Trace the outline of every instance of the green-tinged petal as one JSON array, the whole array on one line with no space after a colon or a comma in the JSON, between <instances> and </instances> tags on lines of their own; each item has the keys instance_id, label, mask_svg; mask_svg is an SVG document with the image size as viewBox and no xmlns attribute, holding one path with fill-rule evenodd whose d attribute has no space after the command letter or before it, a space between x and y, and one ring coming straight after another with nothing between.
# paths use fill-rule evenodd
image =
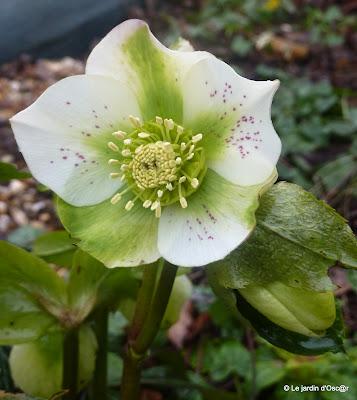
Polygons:
<instances>
[{"instance_id":1,"label":"green-tinged petal","mask_svg":"<svg viewBox=\"0 0 357 400\"><path fill-rule=\"evenodd\" d=\"M243 187L232 184L213 171L209 169L199 190L188 198L188 208L183 208L176 204L166 207L163 212L159 225L158 248L163 257L175 265L188 266L201 266L222 259L244 241L255 226L255 212L258 206L259 195L276 180L276 174L272 175L269 180L262 185Z\"/></svg>"},{"instance_id":2,"label":"green-tinged petal","mask_svg":"<svg viewBox=\"0 0 357 400\"><path fill-rule=\"evenodd\" d=\"M298 288L293 288L277 281L264 286L252 285L239 290L242 296L257 310L266 317L276 324L286 329L309 336L314 336L330 327L334 323L336 316L335 304L333 292L318 292L310 291Z\"/></svg>"},{"instance_id":3,"label":"green-tinged petal","mask_svg":"<svg viewBox=\"0 0 357 400\"><path fill-rule=\"evenodd\" d=\"M58 210L60 218L64 226L74 238L79 239L78 246L108 267L129 266L136 266L142 264L147 264L155 261L160 257L157 247L157 240L158 220L153 212L142 207L142 203L138 201L130 211L126 211L124 207L126 202L130 200L130 195L124 195L120 203L113 205L108 200L94 206L82 207L74 207L58 198Z\"/></svg>"},{"instance_id":4,"label":"green-tinged petal","mask_svg":"<svg viewBox=\"0 0 357 400\"><path fill-rule=\"evenodd\" d=\"M139 20L128 20L117 26L94 48L87 61L86 73L104 75L116 78L129 85L136 93L144 119L151 119L158 115L165 118L172 118L178 123L182 123L182 99L181 88L183 77L188 69L196 62L204 58L212 57L209 53L201 52L184 52L170 50L161 44L151 33L147 24Z\"/></svg>"},{"instance_id":5,"label":"green-tinged petal","mask_svg":"<svg viewBox=\"0 0 357 400\"><path fill-rule=\"evenodd\" d=\"M209 167L214 170L228 180L239 185L254 185L265 181L273 172L281 151L281 142L275 131L271 121L270 109L273 96L279 85L279 81L252 81L238 75L233 69L223 62L214 58L209 58L196 63L186 75L183 90L184 112L184 126L204 134L202 144L205 149Z\"/></svg>"},{"instance_id":6,"label":"green-tinged petal","mask_svg":"<svg viewBox=\"0 0 357 400\"><path fill-rule=\"evenodd\" d=\"M129 126L128 116L131 114L139 116L139 109L133 94L127 87L118 81L107 77L81 75L67 78L60 81L49 88L30 107L12 117L11 122L19 148L35 178L48 187L69 203L77 206L97 204L110 196L121 186L120 180L109 179L109 174L112 170L108 163L109 158L115 158L121 153L114 153L107 147L107 143L113 140L112 132L119 130L126 130Z\"/></svg>"}]
</instances>

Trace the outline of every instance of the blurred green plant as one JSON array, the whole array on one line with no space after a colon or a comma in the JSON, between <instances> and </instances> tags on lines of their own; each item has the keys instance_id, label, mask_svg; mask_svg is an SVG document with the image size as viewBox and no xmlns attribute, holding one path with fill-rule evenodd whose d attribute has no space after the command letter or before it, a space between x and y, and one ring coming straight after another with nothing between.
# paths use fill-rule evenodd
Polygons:
<instances>
[{"instance_id":1,"label":"blurred green plant","mask_svg":"<svg viewBox=\"0 0 357 400\"><path fill-rule=\"evenodd\" d=\"M306 27L309 33L311 42L314 44L323 45L331 47L342 45L344 41L344 36L347 28L357 25L354 16L345 16L337 5L331 5L325 10L315 7L306 7Z\"/></svg>"}]
</instances>

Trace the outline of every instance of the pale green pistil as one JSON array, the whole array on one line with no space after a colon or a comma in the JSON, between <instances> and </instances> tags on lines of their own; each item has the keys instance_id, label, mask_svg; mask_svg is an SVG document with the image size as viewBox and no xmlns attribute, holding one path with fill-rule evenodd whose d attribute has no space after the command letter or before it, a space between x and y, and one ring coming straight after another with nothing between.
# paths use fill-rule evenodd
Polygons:
<instances>
[{"instance_id":1,"label":"pale green pistil","mask_svg":"<svg viewBox=\"0 0 357 400\"><path fill-rule=\"evenodd\" d=\"M181 207L186 208L188 204L186 199L197 189L206 172L204 149L198 145L202 138L202 134L193 135L192 131L186 130L172 120L156 117L155 121L149 121L142 124L139 118L129 116L130 120L135 128L133 132L129 133L120 131L112 133L114 137L123 143L108 142L108 147L114 152L121 152L123 159L110 159L108 164L116 166L116 171L109 174L113 178L121 178L126 184L126 188L112 197L111 201L113 205L120 201L124 193L132 192L134 197L126 203L125 209L130 211L139 199L144 207L153 210L156 216L160 218L162 207L179 201Z\"/></svg>"}]
</instances>

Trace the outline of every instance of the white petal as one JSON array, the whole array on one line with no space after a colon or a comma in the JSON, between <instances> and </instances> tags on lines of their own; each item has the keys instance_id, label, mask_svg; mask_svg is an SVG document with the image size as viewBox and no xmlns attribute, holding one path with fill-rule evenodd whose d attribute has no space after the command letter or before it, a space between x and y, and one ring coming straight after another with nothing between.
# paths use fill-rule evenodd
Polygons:
<instances>
[{"instance_id":1,"label":"white petal","mask_svg":"<svg viewBox=\"0 0 357 400\"><path fill-rule=\"evenodd\" d=\"M201 51L187 51L171 50L166 47L156 39L149 29L148 25L144 21L136 19L131 19L120 24L113 29L99 42L88 57L86 68L86 74L92 74L105 75L128 82L132 81L133 75L127 58L127 54L123 51L123 45L140 29L146 29L154 46L160 51L164 53L178 63L178 67L182 67L184 72L192 66L195 62L208 57L212 57L209 53Z\"/></svg>"},{"instance_id":2,"label":"white petal","mask_svg":"<svg viewBox=\"0 0 357 400\"><path fill-rule=\"evenodd\" d=\"M279 81L252 81L238 75L233 69L223 62L217 59L210 58L199 62L192 67L186 76L184 84L184 126L189 127L204 134L204 145L206 149L209 166L224 177L234 183L241 185L252 185L260 183L267 179L273 172L281 151L281 142L275 131L271 121L270 110L273 96L279 85Z\"/></svg>"},{"instance_id":3,"label":"white petal","mask_svg":"<svg viewBox=\"0 0 357 400\"><path fill-rule=\"evenodd\" d=\"M188 207L184 209L176 204L164 208L159 224L158 245L159 251L163 257L173 264L187 267L200 266L222 259L245 240L255 225L255 211L258 205L258 198L263 186L239 187L227 181L213 171L209 169L199 190L187 199Z\"/></svg>"},{"instance_id":4,"label":"white petal","mask_svg":"<svg viewBox=\"0 0 357 400\"><path fill-rule=\"evenodd\" d=\"M12 118L11 123L19 147L32 173L36 179L51 189L70 204L78 206L96 204L109 197L121 186L120 179L115 180L109 178L109 173L113 171L113 167L108 165L108 160L115 157L114 153L107 148L107 141L113 140L112 132L129 127L129 123L127 119L130 114L140 116L138 106L132 93L119 82L110 78L83 75L66 78L60 81L49 88L29 107Z\"/></svg>"},{"instance_id":5,"label":"white petal","mask_svg":"<svg viewBox=\"0 0 357 400\"><path fill-rule=\"evenodd\" d=\"M120 80L130 86L137 96L144 118L151 119L158 115L164 118L173 118L177 123L181 123L182 117L182 107L181 88L183 77L192 65L202 59L214 57L207 52L193 51L176 51L168 49L153 36L145 22L138 20L128 20L119 25L106 35L98 45L94 48L87 61L86 74L105 75Z\"/></svg>"}]
</instances>

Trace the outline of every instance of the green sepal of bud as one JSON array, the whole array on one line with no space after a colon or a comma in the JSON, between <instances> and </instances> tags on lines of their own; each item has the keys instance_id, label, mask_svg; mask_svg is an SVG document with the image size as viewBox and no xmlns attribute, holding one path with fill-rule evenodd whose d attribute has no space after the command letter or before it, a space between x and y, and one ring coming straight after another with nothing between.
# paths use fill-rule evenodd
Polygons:
<instances>
[{"instance_id":1,"label":"green sepal of bud","mask_svg":"<svg viewBox=\"0 0 357 400\"><path fill-rule=\"evenodd\" d=\"M329 291L325 292L316 292L288 286L280 282L273 282L264 286L259 286L251 285L245 288L238 289L240 293L250 305L274 323L290 331L296 332L308 336L317 336L321 334L334 323L336 316L335 304L333 292Z\"/></svg>"},{"instance_id":2,"label":"green sepal of bud","mask_svg":"<svg viewBox=\"0 0 357 400\"><path fill-rule=\"evenodd\" d=\"M63 332L57 332L46 335L35 341L23 344L13 346L11 351L9 360L12 377L16 386L29 395L48 399L54 394L61 390L62 382L62 373L63 357L62 353L63 341ZM91 380L94 371L97 346L96 338L92 329L87 326L83 326L80 330L79 335L79 369L78 384L81 389Z\"/></svg>"}]
</instances>

